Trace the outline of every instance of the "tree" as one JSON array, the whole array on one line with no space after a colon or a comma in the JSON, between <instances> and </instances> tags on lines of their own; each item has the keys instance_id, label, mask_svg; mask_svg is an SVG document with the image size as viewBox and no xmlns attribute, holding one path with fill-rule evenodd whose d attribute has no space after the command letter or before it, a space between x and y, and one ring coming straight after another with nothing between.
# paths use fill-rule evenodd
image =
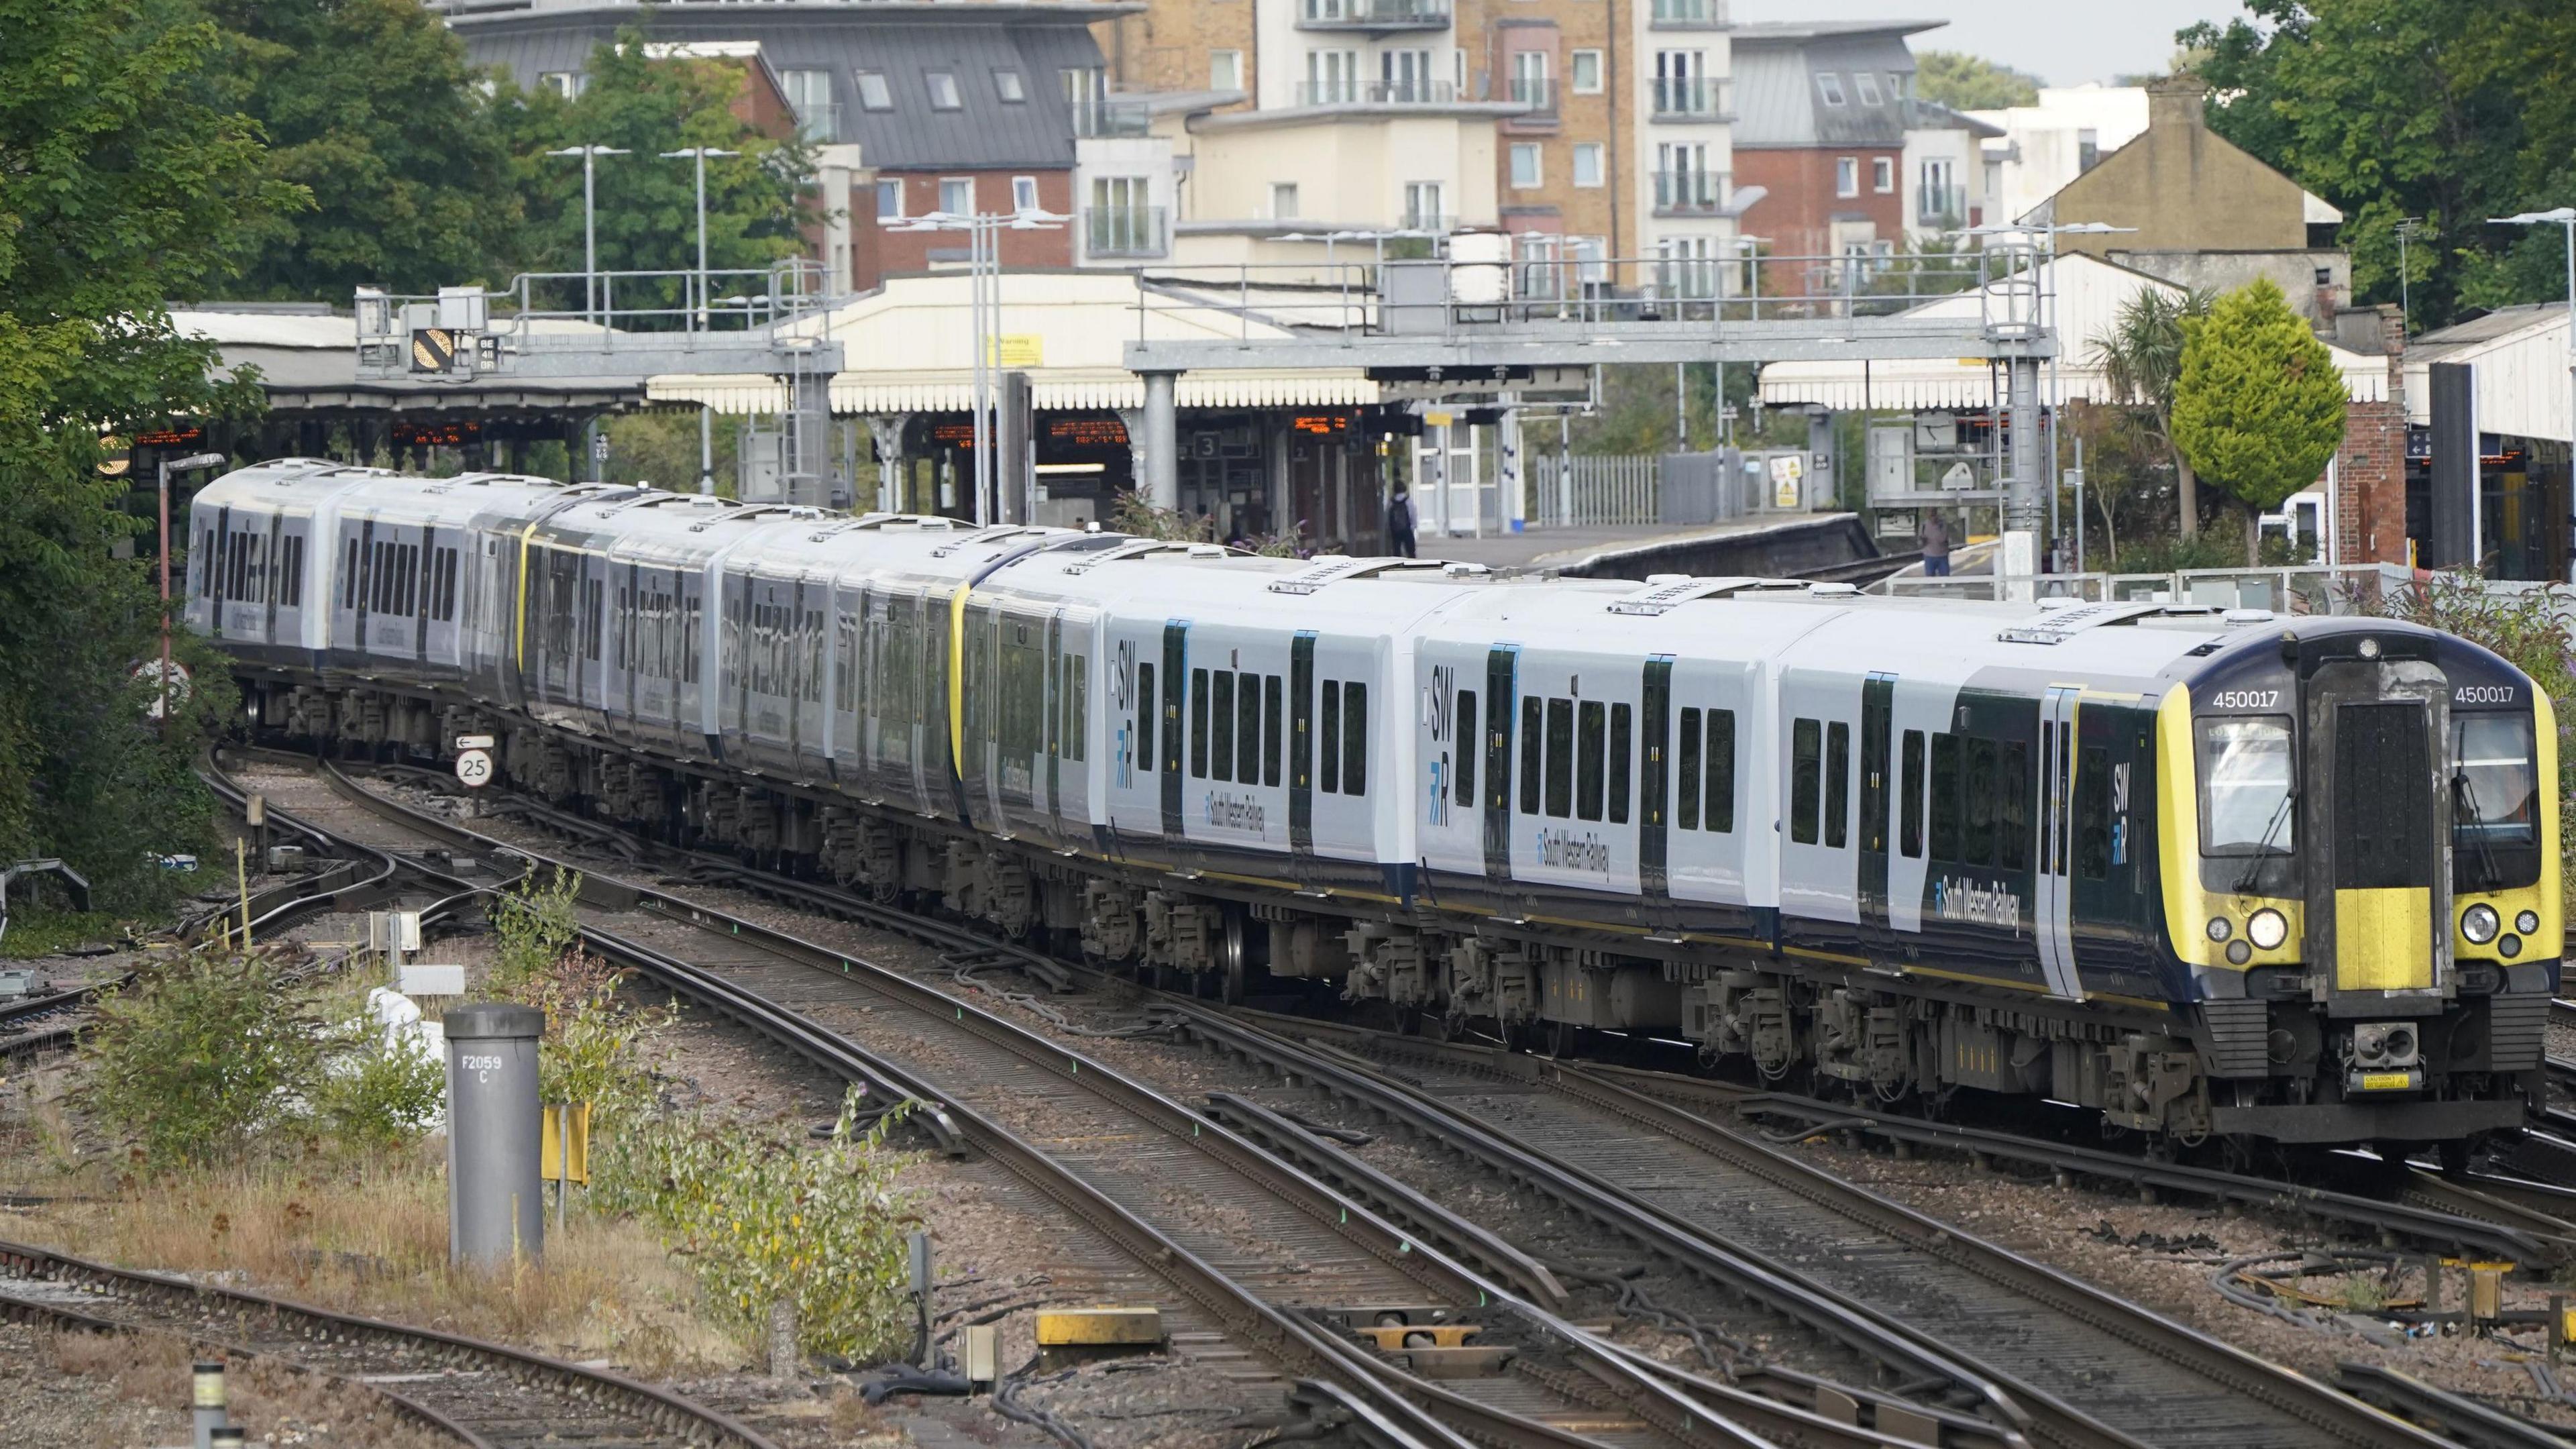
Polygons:
<instances>
[{"instance_id":1,"label":"tree","mask_svg":"<svg viewBox=\"0 0 2576 1449\"><path fill-rule=\"evenodd\" d=\"M2339 207L2346 214L2340 241L2352 251L2355 294L2380 303L2400 300L2395 222L2419 217L2429 234L2408 246L2410 300L2421 326L2439 326L2466 307L2548 299L2564 293L2560 234L2488 227L2485 218L2561 204L2576 184L2576 102L2554 62L2576 51L2576 9L2558 0L2499 0L2468 6L2452 0L2246 0L2251 19L2181 31L2181 43L2209 51L2200 75L2214 87L2211 127Z\"/></svg>"},{"instance_id":2,"label":"tree","mask_svg":"<svg viewBox=\"0 0 2576 1449\"><path fill-rule=\"evenodd\" d=\"M222 106L209 67L221 44L218 30L177 0L0 0L0 312L0 619L0 826L0 857L64 855L119 905L152 895L160 875L146 852L189 847L210 835L211 805L189 768L223 707L222 670L181 637L206 686L166 735L146 727L126 667L152 652L158 617L144 563L112 558L114 544L142 530L121 508L128 483L103 476L103 432L174 415L205 416L256 404L250 387L209 380L215 349L176 334L163 299L199 295L221 282L277 216L303 203L301 190L275 176L251 120Z\"/></svg>"},{"instance_id":3,"label":"tree","mask_svg":"<svg viewBox=\"0 0 2576 1449\"><path fill-rule=\"evenodd\" d=\"M2118 399L2137 410L2143 428L2168 451L2176 468L2179 529L2184 538L2197 536L2199 524L2197 482L2194 466L2176 442L2173 421L2176 386L2182 370L2187 325L2210 312L2210 295L2194 289L2176 293L2149 286L2136 293L2117 312L2112 329L2091 339L2094 363L2104 371L2106 385Z\"/></svg>"},{"instance_id":4,"label":"tree","mask_svg":"<svg viewBox=\"0 0 2576 1449\"><path fill-rule=\"evenodd\" d=\"M1958 52L1934 50L1918 53L1915 85L1917 96L1958 110L2000 109L2037 103L2039 80L1978 56Z\"/></svg>"},{"instance_id":5,"label":"tree","mask_svg":"<svg viewBox=\"0 0 2576 1449\"><path fill-rule=\"evenodd\" d=\"M580 272L584 258L582 161L545 153L577 145L606 145L631 154L597 158L595 215L600 269L665 271L695 267L694 170L686 160L663 159L659 153L706 145L742 154L707 162L709 261L711 269L761 269L803 250L802 228L816 220L802 194L811 159L802 145L764 136L730 109L743 84L741 69L725 61L651 56L641 27L627 27L614 42L594 50L581 96L568 100L549 90L504 95L527 218L521 267L531 271ZM743 290L743 282L718 280L717 296ZM677 292L660 300L677 306Z\"/></svg>"},{"instance_id":6,"label":"tree","mask_svg":"<svg viewBox=\"0 0 2576 1449\"><path fill-rule=\"evenodd\" d=\"M309 188L317 203L299 215L279 219L236 291L259 297L309 298L347 305L354 286L368 282L415 294L479 280L489 283L516 247L523 206L513 186L510 152L496 106L467 60L462 43L435 12L414 0L209 0L214 17L230 31L227 80L241 109L262 124L280 174Z\"/></svg>"},{"instance_id":7,"label":"tree","mask_svg":"<svg viewBox=\"0 0 2576 1449\"><path fill-rule=\"evenodd\" d=\"M2259 562L2258 516L2319 479L2343 439L2347 399L2345 385L2328 352L2268 278L2221 296L2205 317L2187 320L2181 374L2173 394L2172 435L2183 456L2237 498L2246 512L2247 565Z\"/></svg>"}]
</instances>

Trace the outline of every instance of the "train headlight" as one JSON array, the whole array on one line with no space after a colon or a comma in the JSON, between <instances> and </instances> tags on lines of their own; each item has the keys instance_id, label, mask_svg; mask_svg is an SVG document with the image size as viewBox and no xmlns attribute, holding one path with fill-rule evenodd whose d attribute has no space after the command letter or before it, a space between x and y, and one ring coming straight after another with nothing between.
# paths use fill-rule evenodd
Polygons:
<instances>
[{"instance_id":1,"label":"train headlight","mask_svg":"<svg viewBox=\"0 0 2576 1449\"><path fill-rule=\"evenodd\" d=\"M2256 948L2267 951L2277 949L2286 941L2288 930L2286 919L2278 910L2268 907L2256 912L2247 922L2247 935Z\"/></svg>"},{"instance_id":2,"label":"train headlight","mask_svg":"<svg viewBox=\"0 0 2576 1449\"><path fill-rule=\"evenodd\" d=\"M2521 937L2509 934L2504 936L2498 946L2499 954L2507 959L2517 958L2522 949Z\"/></svg>"},{"instance_id":3,"label":"train headlight","mask_svg":"<svg viewBox=\"0 0 2576 1449\"><path fill-rule=\"evenodd\" d=\"M2497 912L2488 904L2481 902L2472 905L2461 915L2461 933L2473 944L2484 945L2495 940L2502 925Z\"/></svg>"},{"instance_id":4,"label":"train headlight","mask_svg":"<svg viewBox=\"0 0 2576 1449\"><path fill-rule=\"evenodd\" d=\"M2533 910L2525 909L2517 914L2514 921L2514 927L2517 932L2524 935L2535 934L2539 928L2539 918Z\"/></svg>"},{"instance_id":5,"label":"train headlight","mask_svg":"<svg viewBox=\"0 0 2576 1449\"><path fill-rule=\"evenodd\" d=\"M2245 941L2239 940L2229 944L2226 951L2226 958L2232 965L2243 966L2249 962L2252 954L2251 948Z\"/></svg>"},{"instance_id":6,"label":"train headlight","mask_svg":"<svg viewBox=\"0 0 2576 1449\"><path fill-rule=\"evenodd\" d=\"M2206 932L2211 942L2223 942L2229 939L2233 930L2232 923L2223 916L2213 916L2207 923Z\"/></svg>"}]
</instances>

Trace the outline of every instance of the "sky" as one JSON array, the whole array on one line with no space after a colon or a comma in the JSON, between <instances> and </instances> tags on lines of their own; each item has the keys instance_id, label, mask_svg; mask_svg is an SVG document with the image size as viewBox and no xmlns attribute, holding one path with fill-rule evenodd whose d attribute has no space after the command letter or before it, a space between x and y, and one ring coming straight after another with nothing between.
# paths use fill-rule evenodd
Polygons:
<instances>
[{"instance_id":1,"label":"sky","mask_svg":"<svg viewBox=\"0 0 2576 1449\"><path fill-rule=\"evenodd\" d=\"M1732 0L1733 19L1747 21L1916 19L1948 21L1943 27L1912 38L1913 48L1966 51L2038 76L2051 85L2075 85L2120 75L2160 71L2174 50L2173 32L2203 19L2224 23L2245 14L2238 0Z\"/></svg>"}]
</instances>

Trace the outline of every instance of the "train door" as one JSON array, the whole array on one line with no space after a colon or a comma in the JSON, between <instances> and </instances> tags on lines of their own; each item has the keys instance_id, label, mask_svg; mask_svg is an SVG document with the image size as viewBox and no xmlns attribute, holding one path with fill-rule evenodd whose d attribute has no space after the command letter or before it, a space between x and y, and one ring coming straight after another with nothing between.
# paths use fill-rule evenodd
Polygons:
<instances>
[{"instance_id":1,"label":"train door","mask_svg":"<svg viewBox=\"0 0 2576 1449\"><path fill-rule=\"evenodd\" d=\"M1895 675L1873 672L1864 679L1861 724L1859 905L1862 923L1883 928L1888 924L1889 832L1891 732Z\"/></svg>"},{"instance_id":2,"label":"train door","mask_svg":"<svg viewBox=\"0 0 2576 1449\"><path fill-rule=\"evenodd\" d=\"M1289 689L1291 721L1289 739L1290 820L1292 855L1307 855L1312 853L1314 668L1317 634L1313 631L1299 631L1293 638Z\"/></svg>"},{"instance_id":3,"label":"train door","mask_svg":"<svg viewBox=\"0 0 2576 1449\"><path fill-rule=\"evenodd\" d=\"M1160 778L1163 833L1166 841L1179 842L1183 837L1183 719L1187 681L1187 620L1171 620L1165 624L1161 683L1162 717L1159 733L1161 755Z\"/></svg>"},{"instance_id":4,"label":"train door","mask_svg":"<svg viewBox=\"0 0 2576 1449\"><path fill-rule=\"evenodd\" d=\"M1512 830L1510 806L1513 775L1513 725L1517 687L1518 645L1500 645L1489 650L1483 731L1484 735L1483 845L1487 880L1500 883L1511 879L1510 843Z\"/></svg>"},{"instance_id":5,"label":"train door","mask_svg":"<svg viewBox=\"0 0 2576 1449\"><path fill-rule=\"evenodd\" d=\"M1651 901L1668 896L1667 857L1668 844L1670 704L1674 656L1654 655L1644 665L1641 699L1640 731L1643 747L1639 850L1640 892Z\"/></svg>"},{"instance_id":6,"label":"train door","mask_svg":"<svg viewBox=\"0 0 2576 1449\"><path fill-rule=\"evenodd\" d=\"M2034 872L2034 925L2044 974L2052 996L2079 1000L2083 994L2073 946L2069 865L2075 779L2074 738L2081 690L2073 686L2052 686L2046 693L2039 715L2039 827Z\"/></svg>"}]
</instances>

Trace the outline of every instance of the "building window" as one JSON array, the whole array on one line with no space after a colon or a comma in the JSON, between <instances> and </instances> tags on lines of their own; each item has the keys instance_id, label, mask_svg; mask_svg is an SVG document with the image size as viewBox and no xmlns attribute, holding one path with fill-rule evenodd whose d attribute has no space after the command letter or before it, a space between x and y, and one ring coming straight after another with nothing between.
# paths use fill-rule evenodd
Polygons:
<instances>
[{"instance_id":1,"label":"building window","mask_svg":"<svg viewBox=\"0 0 2576 1449\"><path fill-rule=\"evenodd\" d=\"M939 185L939 210L950 215L971 215L975 209L975 183L972 177L941 178Z\"/></svg>"},{"instance_id":2,"label":"building window","mask_svg":"<svg viewBox=\"0 0 2576 1449\"><path fill-rule=\"evenodd\" d=\"M1013 204L1015 212L1033 212L1039 209L1038 185L1035 176L1018 176L1013 178L1012 185Z\"/></svg>"},{"instance_id":3,"label":"building window","mask_svg":"<svg viewBox=\"0 0 2576 1449\"><path fill-rule=\"evenodd\" d=\"M1299 214L1298 186L1294 183L1272 183L1270 190L1272 218L1280 220L1296 219Z\"/></svg>"},{"instance_id":4,"label":"building window","mask_svg":"<svg viewBox=\"0 0 2576 1449\"><path fill-rule=\"evenodd\" d=\"M1853 77L1855 94L1860 105L1875 107L1882 103L1876 75L1868 72L1856 72Z\"/></svg>"},{"instance_id":5,"label":"building window","mask_svg":"<svg viewBox=\"0 0 2576 1449\"><path fill-rule=\"evenodd\" d=\"M892 110L890 88L883 72L861 69L855 73L856 88L861 108L875 113Z\"/></svg>"},{"instance_id":6,"label":"building window","mask_svg":"<svg viewBox=\"0 0 2576 1449\"><path fill-rule=\"evenodd\" d=\"M1909 91L1904 73L1892 73L1886 75L1887 98L1891 103L1902 104L1906 99Z\"/></svg>"},{"instance_id":7,"label":"building window","mask_svg":"<svg viewBox=\"0 0 2576 1449\"><path fill-rule=\"evenodd\" d=\"M1410 182L1405 184L1403 226L1408 229L1435 232L1446 231L1443 186L1441 182Z\"/></svg>"},{"instance_id":8,"label":"building window","mask_svg":"<svg viewBox=\"0 0 2576 1449\"><path fill-rule=\"evenodd\" d=\"M1592 188L1604 185L1603 172L1604 145L1598 142L1585 142L1574 145L1572 156L1572 180L1576 187Z\"/></svg>"},{"instance_id":9,"label":"building window","mask_svg":"<svg viewBox=\"0 0 2576 1449\"><path fill-rule=\"evenodd\" d=\"M881 220L901 219L904 215L904 186L901 178L891 179L881 179L876 182L877 217Z\"/></svg>"},{"instance_id":10,"label":"building window","mask_svg":"<svg viewBox=\"0 0 2576 1449\"><path fill-rule=\"evenodd\" d=\"M1845 97L1839 74L1827 72L1817 74L1817 84L1819 93L1825 105L1838 108L1845 105Z\"/></svg>"},{"instance_id":11,"label":"building window","mask_svg":"<svg viewBox=\"0 0 2576 1449\"><path fill-rule=\"evenodd\" d=\"M1859 157L1844 156L1836 159L1836 195L1842 198L1850 198L1859 196Z\"/></svg>"},{"instance_id":12,"label":"building window","mask_svg":"<svg viewBox=\"0 0 2576 1449\"><path fill-rule=\"evenodd\" d=\"M993 73L998 95L1003 102L1016 104L1025 102L1026 95L1023 77L1016 69L996 69Z\"/></svg>"},{"instance_id":13,"label":"building window","mask_svg":"<svg viewBox=\"0 0 2576 1449\"><path fill-rule=\"evenodd\" d=\"M1555 110L1549 52L1535 50L1518 50L1511 54L1512 69L1509 99L1512 103L1530 107L1544 115Z\"/></svg>"},{"instance_id":14,"label":"building window","mask_svg":"<svg viewBox=\"0 0 2576 1449\"><path fill-rule=\"evenodd\" d=\"M1360 100L1358 59L1356 51L1314 50L1306 54L1306 80L1300 102L1307 105L1349 104Z\"/></svg>"},{"instance_id":15,"label":"building window","mask_svg":"<svg viewBox=\"0 0 2576 1449\"><path fill-rule=\"evenodd\" d=\"M1515 143L1510 146L1509 156L1511 185L1516 188L1535 188L1542 185L1542 158L1540 145L1533 143Z\"/></svg>"},{"instance_id":16,"label":"building window","mask_svg":"<svg viewBox=\"0 0 2576 1449\"><path fill-rule=\"evenodd\" d=\"M565 100L577 99L586 88L586 76L578 72L560 71L541 73L538 79L540 87L552 91Z\"/></svg>"},{"instance_id":17,"label":"building window","mask_svg":"<svg viewBox=\"0 0 2576 1449\"><path fill-rule=\"evenodd\" d=\"M1895 162L1893 157L1880 156L1872 159L1873 190L1880 194L1892 193L1896 189Z\"/></svg>"},{"instance_id":18,"label":"building window","mask_svg":"<svg viewBox=\"0 0 2576 1449\"><path fill-rule=\"evenodd\" d=\"M783 95L798 117L800 139L817 143L829 143L838 140L838 109L832 102L831 73L820 69L790 69L779 73Z\"/></svg>"},{"instance_id":19,"label":"building window","mask_svg":"<svg viewBox=\"0 0 2576 1449\"><path fill-rule=\"evenodd\" d=\"M1243 53L1239 50L1217 50L1211 52L1209 83L1211 91L1235 91L1243 88Z\"/></svg>"},{"instance_id":20,"label":"building window","mask_svg":"<svg viewBox=\"0 0 2576 1449\"><path fill-rule=\"evenodd\" d=\"M1579 49L1571 52L1569 58L1569 84L1572 91L1578 94L1597 94L1603 90L1603 51L1595 49Z\"/></svg>"},{"instance_id":21,"label":"building window","mask_svg":"<svg viewBox=\"0 0 2576 1449\"><path fill-rule=\"evenodd\" d=\"M927 72L925 77L928 87L931 104L934 110L953 111L962 108L959 89L953 73L939 71Z\"/></svg>"},{"instance_id":22,"label":"building window","mask_svg":"<svg viewBox=\"0 0 2576 1449\"><path fill-rule=\"evenodd\" d=\"M1443 100L1432 76L1432 52L1426 49L1404 50L1380 51L1380 90L1368 99L1375 101L1428 103Z\"/></svg>"}]
</instances>

